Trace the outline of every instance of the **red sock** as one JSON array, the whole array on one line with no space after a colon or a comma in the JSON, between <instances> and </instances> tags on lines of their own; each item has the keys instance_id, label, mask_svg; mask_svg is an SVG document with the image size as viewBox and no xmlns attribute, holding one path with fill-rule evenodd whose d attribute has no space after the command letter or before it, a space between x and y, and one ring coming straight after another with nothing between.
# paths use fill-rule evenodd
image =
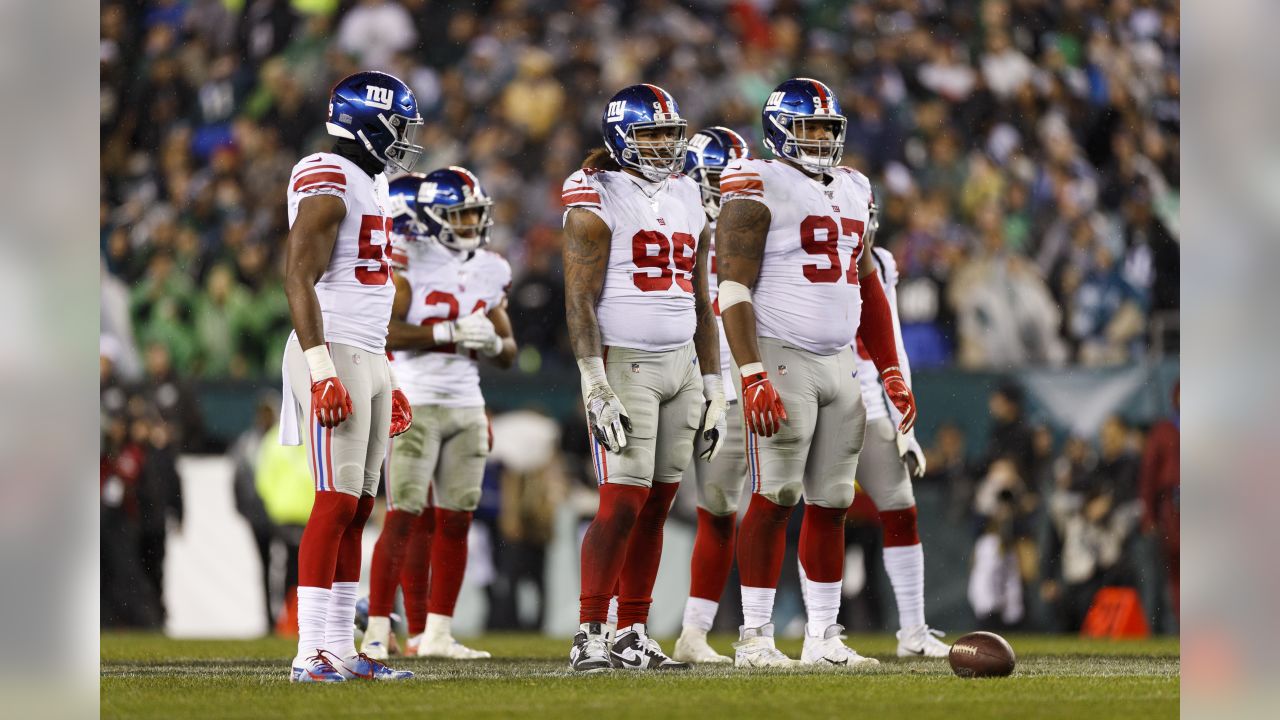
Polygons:
<instances>
[{"instance_id":1,"label":"red sock","mask_svg":"<svg viewBox=\"0 0 1280 720\"><path fill-rule=\"evenodd\" d=\"M421 634L425 629L430 572L431 549L435 524L434 508L426 507L414 519L399 580L403 591L407 626L410 637Z\"/></svg>"},{"instance_id":2,"label":"red sock","mask_svg":"<svg viewBox=\"0 0 1280 720\"><path fill-rule=\"evenodd\" d=\"M738 564L742 585L749 587L776 588L778 583L785 551L786 540L785 529L794 508L778 505L758 494L753 494L747 512L744 517L738 535Z\"/></svg>"},{"instance_id":3,"label":"red sock","mask_svg":"<svg viewBox=\"0 0 1280 720\"><path fill-rule=\"evenodd\" d=\"M400 581L400 574L413 524L416 518L414 514L400 510L388 510L385 516L381 533L375 545L371 561L371 570L369 604L369 615L382 617L389 616L394 606L395 593Z\"/></svg>"},{"instance_id":4,"label":"red sock","mask_svg":"<svg viewBox=\"0 0 1280 720\"><path fill-rule=\"evenodd\" d=\"M298 585L304 587L330 588L334 582L336 565L342 538L356 511L358 503L357 498L349 494L336 491L317 491L315 495L313 506L302 536L298 553Z\"/></svg>"},{"instance_id":5,"label":"red sock","mask_svg":"<svg viewBox=\"0 0 1280 720\"><path fill-rule=\"evenodd\" d=\"M697 508L697 526L691 564L691 577L690 596L718 602L722 595L733 561L736 520L736 514L717 516L702 508Z\"/></svg>"},{"instance_id":6,"label":"red sock","mask_svg":"<svg viewBox=\"0 0 1280 720\"><path fill-rule=\"evenodd\" d=\"M436 529L431 551L431 580L428 613L452 617L463 578L467 560L467 536L472 517L472 512L457 511L435 508Z\"/></svg>"},{"instance_id":7,"label":"red sock","mask_svg":"<svg viewBox=\"0 0 1280 720\"><path fill-rule=\"evenodd\" d=\"M344 531L338 550L333 582L359 582L362 557L362 543L363 531L374 506L374 497L370 495L362 495L357 502L356 509L350 522Z\"/></svg>"},{"instance_id":8,"label":"red sock","mask_svg":"<svg viewBox=\"0 0 1280 720\"><path fill-rule=\"evenodd\" d=\"M600 506L582 541L580 565L581 592L580 597L580 623L605 623L607 619L608 605L625 559L630 535L649 491L642 487L606 483L600 486Z\"/></svg>"},{"instance_id":9,"label":"red sock","mask_svg":"<svg viewBox=\"0 0 1280 720\"><path fill-rule=\"evenodd\" d=\"M882 523L884 543L885 547L900 547L920 544L917 520L917 510L914 505L906 509L880 512L879 517Z\"/></svg>"},{"instance_id":10,"label":"red sock","mask_svg":"<svg viewBox=\"0 0 1280 720\"><path fill-rule=\"evenodd\" d=\"M800 561L808 578L815 582L827 583L840 581L843 577L845 550L844 536L846 508L827 508L814 505L805 505L798 551Z\"/></svg>"},{"instance_id":11,"label":"red sock","mask_svg":"<svg viewBox=\"0 0 1280 720\"><path fill-rule=\"evenodd\" d=\"M646 623L652 601L652 592L661 558L664 525L680 483L655 482L650 490L631 533L625 560L621 568L618 610L618 627L627 627L636 623Z\"/></svg>"}]
</instances>

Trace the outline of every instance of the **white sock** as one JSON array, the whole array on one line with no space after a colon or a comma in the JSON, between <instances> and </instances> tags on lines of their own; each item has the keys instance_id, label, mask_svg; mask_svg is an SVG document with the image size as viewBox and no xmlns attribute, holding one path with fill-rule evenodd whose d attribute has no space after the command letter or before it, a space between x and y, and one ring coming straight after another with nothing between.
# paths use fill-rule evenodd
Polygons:
<instances>
[{"instance_id":1,"label":"white sock","mask_svg":"<svg viewBox=\"0 0 1280 720\"><path fill-rule=\"evenodd\" d=\"M606 624L616 628L618 620L618 596L612 596L608 606Z\"/></svg>"},{"instance_id":2,"label":"white sock","mask_svg":"<svg viewBox=\"0 0 1280 720\"><path fill-rule=\"evenodd\" d=\"M429 613L427 616L424 635L428 637L442 636L451 637L451 616Z\"/></svg>"},{"instance_id":3,"label":"white sock","mask_svg":"<svg viewBox=\"0 0 1280 720\"><path fill-rule=\"evenodd\" d=\"M348 658L357 654L354 642L354 628L355 608L358 598L359 582L335 582L332 587L325 624L325 648L339 658Z\"/></svg>"},{"instance_id":4,"label":"white sock","mask_svg":"<svg viewBox=\"0 0 1280 720\"><path fill-rule=\"evenodd\" d=\"M298 658L306 658L316 654L317 650L325 648L326 621L331 592L329 588L298 586L297 591L297 613L299 637L298 646Z\"/></svg>"},{"instance_id":5,"label":"white sock","mask_svg":"<svg viewBox=\"0 0 1280 720\"><path fill-rule=\"evenodd\" d=\"M807 634L821 638L828 627L836 623L841 601L842 582L815 582L806 577L803 581L808 621Z\"/></svg>"},{"instance_id":6,"label":"white sock","mask_svg":"<svg viewBox=\"0 0 1280 720\"><path fill-rule=\"evenodd\" d=\"M885 569L890 579L895 595L901 629L914 628L925 624L924 598L924 566L922 545L918 543L910 546L888 547L883 551Z\"/></svg>"},{"instance_id":7,"label":"white sock","mask_svg":"<svg viewBox=\"0 0 1280 720\"><path fill-rule=\"evenodd\" d=\"M688 629L696 629L705 634L712 629L719 602L691 596L687 600L683 618L683 628Z\"/></svg>"},{"instance_id":8,"label":"white sock","mask_svg":"<svg viewBox=\"0 0 1280 720\"><path fill-rule=\"evenodd\" d=\"M381 637L386 636L389 641L390 631L390 618L385 616L369 616L365 635L366 638L375 637Z\"/></svg>"},{"instance_id":9,"label":"white sock","mask_svg":"<svg viewBox=\"0 0 1280 720\"><path fill-rule=\"evenodd\" d=\"M750 587L743 585L741 590L744 624L746 628L758 628L771 622L776 588L760 588Z\"/></svg>"},{"instance_id":10,"label":"white sock","mask_svg":"<svg viewBox=\"0 0 1280 720\"><path fill-rule=\"evenodd\" d=\"M802 562L797 553L797 563L802 599L805 609L807 615L809 611L808 583L808 577Z\"/></svg>"}]
</instances>

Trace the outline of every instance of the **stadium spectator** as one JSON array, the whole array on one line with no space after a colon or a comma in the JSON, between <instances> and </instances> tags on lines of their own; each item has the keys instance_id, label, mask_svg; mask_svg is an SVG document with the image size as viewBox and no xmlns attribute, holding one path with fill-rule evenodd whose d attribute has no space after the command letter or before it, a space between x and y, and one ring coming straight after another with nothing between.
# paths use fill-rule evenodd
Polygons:
<instances>
[{"instance_id":1,"label":"stadium spectator","mask_svg":"<svg viewBox=\"0 0 1280 720\"><path fill-rule=\"evenodd\" d=\"M1173 413L1171 417L1159 421L1149 430L1143 454L1140 478L1140 490L1143 507L1143 529L1156 535L1160 545L1160 556L1175 614L1180 614L1180 455L1180 385L1176 383L1173 392Z\"/></svg>"},{"instance_id":2,"label":"stadium spectator","mask_svg":"<svg viewBox=\"0 0 1280 720\"><path fill-rule=\"evenodd\" d=\"M282 577L281 581L269 583L273 597L280 599L269 604L271 608L282 608L275 612L277 633L283 635L296 635L297 562L303 529L310 514L315 492L307 464L306 452L302 446L287 446L273 441L279 434L279 421L263 435L269 441L261 442L256 458L254 484L273 529L273 543L284 548L284 563L282 571L273 570L272 578Z\"/></svg>"},{"instance_id":3,"label":"stadium spectator","mask_svg":"<svg viewBox=\"0 0 1280 720\"><path fill-rule=\"evenodd\" d=\"M272 574L271 551L275 530L256 485L257 463L263 443L275 441L267 434L275 425L281 397L275 392L267 392L260 397L255 410L253 423L240 434L228 450L227 456L234 466L233 489L236 510L247 523L253 535L260 562L266 621L268 631L275 626L276 609L272 593Z\"/></svg>"}]
</instances>

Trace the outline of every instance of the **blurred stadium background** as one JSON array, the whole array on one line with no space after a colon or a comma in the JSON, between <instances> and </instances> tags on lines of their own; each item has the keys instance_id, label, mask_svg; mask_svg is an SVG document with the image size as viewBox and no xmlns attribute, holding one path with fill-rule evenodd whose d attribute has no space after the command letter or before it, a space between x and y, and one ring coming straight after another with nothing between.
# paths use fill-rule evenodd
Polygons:
<instances>
[{"instance_id":1,"label":"blurred stadium background","mask_svg":"<svg viewBox=\"0 0 1280 720\"><path fill-rule=\"evenodd\" d=\"M518 628L566 635L576 623L576 544L595 503L572 357L564 338L558 187L598 139L599 106L618 87L644 79L674 94L691 128L727 124L759 146L759 106L777 81L796 74L820 77L836 90L850 119L846 162L869 174L883 202L880 242L894 252L905 276L899 290L904 336L915 373L929 473L918 485L930 622L943 629L998 628L1075 633L1097 588L1132 587L1151 631L1176 632L1178 462L1161 466L1163 439L1178 429L1180 62L1178 2L1163 0L767 0L747 1L462 0L104 0L101 4L101 518L103 627L163 628L176 637L247 637L289 628L289 570L313 492L302 456L274 444L280 358L291 324L280 280L285 181L298 156L329 145L321 122L332 82L358 69L386 69L414 87L427 121L419 170L460 163L479 174L497 201L494 244L516 271L509 308L522 349L516 370L484 374L497 439L456 627L461 635ZM857 632L888 628L893 602L880 566L875 515L860 503L852 514L844 623ZM655 635L674 633L687 585L693 498L683 496L670 522L653 618ZM798 592L781 592L780 624L800 611Z\"/></svg>"}]
</instances>

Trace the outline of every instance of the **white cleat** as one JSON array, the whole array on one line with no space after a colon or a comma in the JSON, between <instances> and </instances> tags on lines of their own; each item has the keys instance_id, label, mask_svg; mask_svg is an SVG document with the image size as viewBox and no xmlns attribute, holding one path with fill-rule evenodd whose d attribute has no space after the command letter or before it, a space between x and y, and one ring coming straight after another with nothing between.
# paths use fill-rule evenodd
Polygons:
<instances>
[{"instance_id":1,"label":"white cleat","mask_svg":"<svg viewBox=\"0 0 1280 720\"><path fill-rule=\"evenodd\" d=\"M772 622L758 628L749 628L743 625L740 629L740 640L734 644L735 652L734 665L738 668L795 668L799 662L790 658L776 648L773 635L774 627Z\"/></svg>"},{"instance_id":2,"label":"white cleat","mask_svg":"<svg viewBox=\"0 0 1280 720\"><path fill-rule=\"evenodd\" d=\"M373 660L386 661L389 656L391 648L391 630L389 617L369 616L368 625L364 633L361 646L361 651Z\"/></svg>"},{"instance_id":3,"label":"white cleat","mask_svg":"<svg viewBox=\"0 0 1280 720\"><path fill-rule=\"evenodd\" d=\"M946 634L925 625L921 625L914 628L899 630L896 635L898 640L897 655L901 657L917 657L940 658L948 657L950 645L938 639Z\"/></svg>"},{"instance_id":4,"label":"white cleat","mask_svg":"<svg viewBox=\"0 0 1280 720\"><path fill-rule=\"evenodd\" d=\"M701 664L716 664L733 663L733 658L720 654L707 643L707 632L695 628L685 627L675 645L672 656L675 660L686 663Z\"/></svg>"},{"instance_id":5,"label":"white cleat","mask_svg":"<svg viewBox=\"0 0 1280 720\"><path fill-rule=\"evenodd\" d=\"M880 665L879 660L862 656L844 643L843 626L834 623L824 631L821 637L809 634L807 625L800 663L807 665L828 666L849 670L870 668Z\"/></svg>"},{"instance_id":6,"label":"white cleat","mask_svg":"<svg viewBox=\"0 0 1280 720\"><path fill-rule=\"evenodd\" d=\"M465 660L487 659L492 657L490 652L470 648L460 643L450 635L426 637L424 633L417 645L416 652L418 657Z\"/></svg>"}]
</instances>

